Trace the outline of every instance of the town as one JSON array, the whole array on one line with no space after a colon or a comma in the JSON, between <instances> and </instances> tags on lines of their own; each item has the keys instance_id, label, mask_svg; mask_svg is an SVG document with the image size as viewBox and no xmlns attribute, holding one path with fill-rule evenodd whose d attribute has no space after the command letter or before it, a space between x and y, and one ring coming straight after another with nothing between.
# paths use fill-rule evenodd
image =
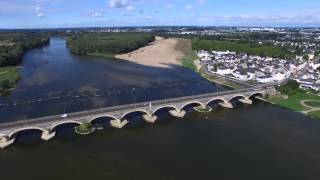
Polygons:
<instances>
[{"instance_id":1,"label":"town","mask_svg":"<svg viewBox=\"0 0 320 180\"><path fill-rule=\"evenodd\" d=\"M320 91L320 73L319 69L320 65L320 59L315 59L313 54L308 55L308 59L304 59L297 56L295 60L289 59L283 59L277 58L256 56L250 55L243 53L239 53L228 51L214 51L210 52L202 50L197 52L197 56L201 59L201 64L205 66L207 71L214 74L231 78L242 81L246 81L252 83L261 83L259 84L279 82L289 79L296 80L300 84L300 88L307 89L311 89L316 91Z\"/></svg>"}]
</instances>

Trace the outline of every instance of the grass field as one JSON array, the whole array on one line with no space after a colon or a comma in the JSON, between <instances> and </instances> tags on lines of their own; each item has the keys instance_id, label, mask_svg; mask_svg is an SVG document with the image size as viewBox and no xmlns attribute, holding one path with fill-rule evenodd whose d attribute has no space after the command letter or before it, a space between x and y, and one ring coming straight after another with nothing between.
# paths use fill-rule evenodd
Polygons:
<instances>
[{"instance_id":1,"label":"grass field","mask_svg":"<svg viewBox=\"0 0 320 180\"><path fill-rule=\"evenodd\" d=\"M11 83L13 83L17 81L20 77L19 72L17 67L12 67L13 66L9 67L1 67L0 70L0 82L2 82L6 80L7 80Z\"/></svg>"},{"instance_id":2,"label":"grass field","mask_svg":"<svg viewBox=\"0 0 320 180\"><path fill-rule=\"evenodd\" d=\"M316 101L320 101L320 96L315 95L311 93L298 91L295 94L291 95L288 96L288 99L286 99L279 97L271 97L271 102L280 106L283 107L299 112L308 110L311 108L305 107L301 104L301 101L308 100L315 100L311 102L307 102L306 104L312 106L316 108L319 107L320 109L320 102L316 102ZM320 111L315 111L308 114L310 116L320 118Z\"/></svg>"},{"instance_id":3,"label":"grass field","mask_svg":"<svg viewBox=\"0 0 320 180\"><path fill-rule=\"evenodd\" d=\"M193 71L197 71L197 68L194 61L197 59L197 56L193 54L190 53L188 54L184 57L182 58L181 63L182 65L189 68L195 70Z\"/></svg>"},{"instance_id":4,"label":"grass field","mask_svg":"<svg viewBox=\"0 0 320 180\"><path fill-rule=\"evenodd\" d=\"M199 59L198 58L194 52L192 48L192 43L190 39L184 39L180 38L179 40L178 38L178 42L175 48L176 48L176 50L183 52L184 56L181 60L181 64L184 66L194 70L195 71L197 71L197 68L195 64L195 60Z\"/></svg>"},{"instance_id":5,"label":"grass field","mask_svg":"<svg viewBox=\"0 0 320 180\"><path fill-rule=\"evenodd\" d=\"M0 70L0 91L1 89L0 94L4 94L9 92L8 91L14 87L16 82L20 79L20 76L19 71L17 67L1 67Z\"/></svg>"}]
</instances>

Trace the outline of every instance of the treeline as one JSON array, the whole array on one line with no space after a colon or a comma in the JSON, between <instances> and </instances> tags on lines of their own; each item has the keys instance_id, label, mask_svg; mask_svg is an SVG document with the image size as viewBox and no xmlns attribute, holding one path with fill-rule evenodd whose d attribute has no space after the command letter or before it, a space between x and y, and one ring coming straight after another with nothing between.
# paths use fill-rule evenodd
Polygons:
<instances>
[{"instance_id":1,"label":"treeline","mask_svg":"<svg viewBox=\"0 0 320 180\"><path fill-rule=\"evenodd\" d=\"M0 67L17 65L21 62L21 58L22 56L27 50L47 44L49 43L49 35L45 33L0 33Z\"/></svg>"},{"instance_id":2,"label":"treeline","mask_svg":"<svg viewBox=\"0 0 320 180\"><path fill-rule=\"evenodd\" d=\"M80 55L108 54L111 55L123 53L127 53L135 50L155 40L154 35L145 33L82 33L74 36L70 38L68 38L67 45L71 52Z\"/></svg>"},{"instance_id":3,"label":"treeline","mask_svg":"<svg viewBox=\"0 0 320 180\"><path fill-rule=\"evenodd\" d=\"M252 42L241 40L243 41L237 41L215 40L210 40L194 38L192 42L192 48L195 50L201 50L212 51L216 50L220 51L224 51L228 50L240 53L246 53L250 55L258 55L264 57L270 57L281 58L286 59L294 57L293 53L288 51L284 48L278 47L271 44L266 43L260 44L256 42Z\"/></svg>"}]
</instances>

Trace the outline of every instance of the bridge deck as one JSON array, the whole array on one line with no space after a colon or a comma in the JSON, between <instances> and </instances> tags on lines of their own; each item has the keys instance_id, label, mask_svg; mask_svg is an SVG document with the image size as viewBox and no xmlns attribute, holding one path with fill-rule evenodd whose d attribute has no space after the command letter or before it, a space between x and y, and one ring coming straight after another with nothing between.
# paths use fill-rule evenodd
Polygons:
<instances>
[{"instance_id":1,"label":"bridge deck","mask_svg":"<svg viewBox=\"0 0 320 180\"><path fill-rule=\"evenodd\" d=\"M48 126L61 122L71 121L84 122L88 121L89 117L100 115L104 115L112 112L113 114L118 112L120 113L124 111L132 110L140 108L144 108L148 107L150 102L141 102L139 103L129 104L103 108L91 110L76 112L68 114L68 118L63 118L59 115L56 115L36 118L17 121L4 123L0 123L0 134L4 134L9 131L16 128L21 127L36 125L37 127ZM238 90L229 90L227 91L210 93L197 95L181 97L162 100L151 101L152 106L159 106L168 104L172 104L186 101L203 99L207 98L227 95L240 93L260 91L266 89L266 87L262 86L258 88L250 88Z\"/></svg>"}]
</instances>

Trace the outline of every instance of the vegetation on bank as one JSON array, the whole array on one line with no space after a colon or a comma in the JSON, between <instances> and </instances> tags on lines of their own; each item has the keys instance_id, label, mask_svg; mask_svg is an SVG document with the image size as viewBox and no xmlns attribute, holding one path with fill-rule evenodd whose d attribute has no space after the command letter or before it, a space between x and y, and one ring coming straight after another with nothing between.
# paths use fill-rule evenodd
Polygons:
<instances>
[{"instance_id":1,"label":"vegetation on bank","mask_svg":"<svg viewBox=\"0 0 320 180\"><path fill-rule=\"evenodd\" d=\"M252 55L257 55L263 57L267 57L284 58L282 59L290 58L294 56L294 54L288 51L284 48L278 47L271 44L266 43L260 44L256 42L244 41L221 40L211 40L195 38L192 41L192 46L193 50L200 51L198 50L215 51L224 51L228 50L233 51L239 53L246 53Z\"/></svg>"},{"instance_id":2,"label":"vegetation on bank","mask_svg":"<svg viewBox=\"0 0 320 180\"><path fill-rule=\"evenodd\" d=\"M21 62L21 58L26 51L30 49L44 45L49 43L49 35L44 33L0 33L0 67L11 66L13 66L17 65Z\"/></svg>"},{"instance_id":3,"label":"vegetation on bank","mask_svg":"<svg viewBox=\"0 0 320 180\"><path fill-rule=\"evenodd\" d=\"M194 110L198 112L204 113L208 113L212 111L213 110L210 106L206 106L206 108L204 108L200 106L196 107L194 107Z\"/></svg>"},{"instance_id":4,"label":"vegetation on bank","mask_svg":"<svg viewBox=\"0 0 320 180\"><path fill-rule=\"evenodd\" d=\"M192 52L189 52L191 53L185 55L181 60L181 64L186 67L191 69L195 71L198 71L196 64L195 66L195 61L198 59L196 55Z\"/></svg>"},{"instance_id":5,"label":"vegetation on bank","mask_svg":"<svg viewBox=\"0 0 320 180\"><path fill-rule=\"evenodd\" d=\"M90 134L95 131L96 128L90 123L84 123L76 127L75 128L75 132L78 134L85 135Z\"/></svg>"},{"instance_id":6,"label":"vegetation on bank","mask_svg":"<svg viewBox=\"0 0 320 180\"><path fill-rule=\"evenodd\" d=\"M13 89L15 85L15 84L20 78L19 71L17 67L11 66L9 67L0 67L0 95L4 95L9 93L11 89Z\"/></svg>"},{"instance_id":7,"label":"vegetation on bank","mask_svg":"<svg viewBox=\"0 0 320 180\"><path fill-rule=\"evenodd\" d=\"M82 34L77 34L69 38L68 37L67 45L70 51L75 54L82 55L94 56L105 57L112 57L117 54L127 53L133 51L142 47L155 40L155 38L152 34L142 33L80 33Z\"/></svg>"},{"instance_id":8,"label":"vegetation on bank","mask_svg":"<svg viewBox=\"0 0 320 180\"><path fill-rule=\"evenodd\" d=\"M5 95L9 93L14 88L16 83L20 78L19 69L17 66L21 61L23 55L27 50L44 45L49 43L49 34L45 33L8 33L4 32L0 34L0 95Z\"/></svg>"},{"instance_id":9,"label":"vegetation on bank","mask_svg":"<svg viewBox=\"0 0 320 180\"><path fill-rule=\"evenodd\" d=\"M20 78L18 67L16 67L21 61L23 55L27 50L44 45L49 43L49 34L45 33L8 33L2 32L4 33L0 33L0 95L4 95L9 93L15 86L16 83Z\"/></svg>"},{"instance_id":10,"label":"vegetation on bank","mask_svg":"<svg viewBox=\"0 0 320 180\"><path fill-rule=\"evenodd\" d=\"M181 65L183 65L183 66L191 69L195 71L198 71L198 69L195 63L195 62L198 58L197 56L192 49L192 47L191 40L189 39L180 38L176 38L178 43L177 44L175 48L177 50L183 53L184 55L181 60Z\"/></svg>"},{"instance_id":11,"label":"vegetation on bank","mask_svg":"<svg viewBox=\"0 0 320 180\"><path fill-rule=\"evenodd\" d=\"M271 96L269 100L273 103L282 107L283 107L299 112L303 112L311 109L309 108L304 106L302 102L306 100L308 101L311 100L305 104L310 105L316 108L320 108L320 103L316 102L320 100L320 96L317 95L312 92L303 90L299 88L299 84L295 81L291 80L285 85L275 88L282 94L278 96ZM309 113L308 114L309 116L314 117L320 118L320 111L313 111Z\"/></svg>"}]
</instances>

